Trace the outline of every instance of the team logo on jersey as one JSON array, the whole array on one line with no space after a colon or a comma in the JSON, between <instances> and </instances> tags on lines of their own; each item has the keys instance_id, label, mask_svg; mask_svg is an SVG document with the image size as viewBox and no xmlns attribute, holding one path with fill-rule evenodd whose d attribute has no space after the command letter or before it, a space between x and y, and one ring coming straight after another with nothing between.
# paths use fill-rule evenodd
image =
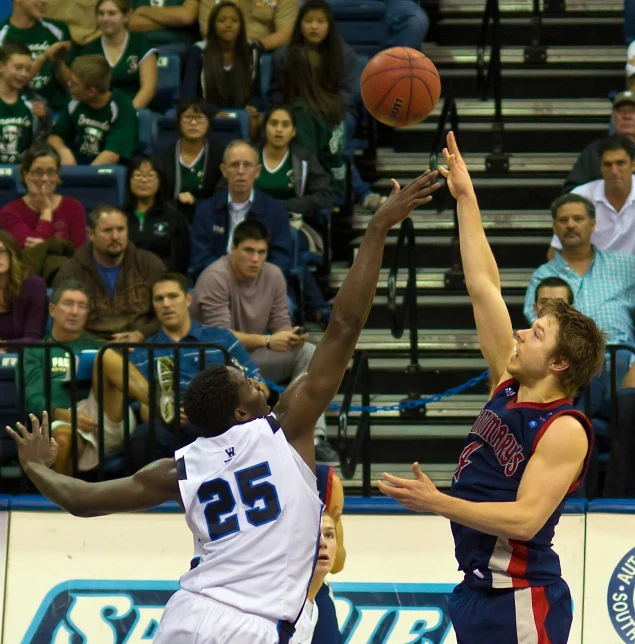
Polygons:
<instances>
[{"instance_id":1,"label":"team logo on jersey","mask_svg":"<svg viewBox=\"0 0 635 644\"><path fill-rule=\"evenodd\" d=\"M223 462L226 464L232 460L235 456L235 450L234 445L230 447L225 449L226 454L228 458Z\"/></svg>"},{"instance_id":2,"label":"team logo on jersey","mask_svg":"<svg viewBox=\"0 0 635 644\"><path fill-rule=\"evenodd\" d=\"M127 57L126 62L128 66L128 73L135 73L138 71L139 63L139 57L136 55L132 55Z\"/></svg>"},{"instance_id":3,"label":"team logo on jersey","mask_svg":"<svg viewBox=\"0 0 635 644\"><path fill-rule=\"evenodd\" d=\"M537 421L534 419L533 419L528 422L528 424L529 428L534 429L538 426L538 421Z\"/></svg>"},{"instance_id":4,"label":"team logo on jersey","mask_svg":"<svg viewBox=\"0 0 635 644\"><path fill-rule=\"evenodd\" d=\"M616 632L625 643L632 643L635 638L635 548L632 548L620 561L614 571L609 582L607 598L608 610L612 624Z\"/></svg>"},{"instance_id":5,"label":"team logo on jersey","mask_svg":"<svg viewBox=\"0 0 635 644\"><path fill-rule=\"evenodd\" d=\"M163 236L167 234L168 228L168 224L165 222L159 222L154 224L153 228L154 234Z\"/></svg>"},{"instance_id":6,"label":"team logo on jersey","mask_svg":"<svg viewBox=\"0 0 635 644\"><path fill-rule=\"evenodd\" d=\"M458 483L462 470L470 464L471 464L470 455L482 446L482 443L478 441L473 441L465 447L459 458L458 464L453 476L454 481Z\"/></svg>"},{"instance_id":7,"label":"team logo on jersey","mask_svg":"<svg viewBox=\"0 0 635 644\"><path fill-rule=\"evenodd\" d=\"M516 392L512 387L508 387L506 388L505 389L505 393L507 397L511 397L515 395L516 393Z\"/></svg>"},{"instance_id":8,"label":"team logo on jersey","mask_svg":"<svg viewBox=\"0 0 635 644\"><path fill-rule=\"evenodd\" d=\"M518 442L515 436L494 412L488 409L484 409L480 414L472 427L470 434L475 434L479 436L488 444L493 448L497 459L500 465L504 468L504 472L507 477L513 476L516 472L520 463L525 460L522 447Z\"/></svg>"},{"instance_id":9,"label":"team logo on jersey","mask_svg":"<svg viewBox=\"0 0 635 644\"><path fill-rule=\"evenodd\" d=\"M101 142L104 133L101 129L93 127L86 127L84 130L84 135L83 140L80 146L80 152L88 156L95 156L99 155Z\"/></svg>"},{"instance_id":10,"label":"team logo on jersey","mask_svg":"<svg viewBox=\"0 0 635 644\"><path fill-rule=\"evenodd\" d=\"M166 603L179 586L178 581L80 580L65 582L56 586L46 595L22 640L23 643L51 642L57 644L126 644L134 642L153 642ZM450 644L452 630L448 609L448 601L453 588L453 584L333 583L332 588L338 619L345 644L403 644L407 642L433 644Z\"/></svg>"},{"instance_id":11,"label":"team logo on jersey","mask_svg":"<svg viewBox=\"0 0 635 644\"><path fill-rule=\"evenodd\" d=\"M5 125L2 129L2 135L0 143L1 150L3 154L18 154L18 147L21 131L21 127L14 125Z\"/></svg>"}]
</instances>

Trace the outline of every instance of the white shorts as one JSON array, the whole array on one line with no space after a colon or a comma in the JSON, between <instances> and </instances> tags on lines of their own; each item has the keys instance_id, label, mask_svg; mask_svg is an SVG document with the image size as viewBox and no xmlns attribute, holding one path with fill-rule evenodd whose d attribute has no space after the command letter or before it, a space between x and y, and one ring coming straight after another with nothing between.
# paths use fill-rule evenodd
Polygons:
<instances>
[{"instance_id":1,"label":"white shorts","mask_svg":"<svg viewBox=\"0 0 635 644\"><path fill-rule=\"evenodd\" d=\"M280 640L276 622L257 615L245 613L200 594L190 592L181 589L172 596L166 606L152 644L278 644Z\"/></svg>"},{"instance_id":2,"label":"white shorts","mask_svg":"<svg viewBox=\"0 0 635 644\"><path fill-rule=\"evenodd\" d=\"M120 452L123 445L124 427L123 421L113 422L104 414L104 453L107 458ZM79 471L86 471L98 466L98 437L97 432L85 431L78 428L78 434L85 440L85 448L79 459L78 466ZM85 414L92 419L98 420L98 404L91 390L88 398L78 402L77 411ZM131 432L137 424L133 411L129 409L129 428ZM54 421L51 425L51 432L61 425L69 425L63 421Z\"/></svg>"}]
</instances>

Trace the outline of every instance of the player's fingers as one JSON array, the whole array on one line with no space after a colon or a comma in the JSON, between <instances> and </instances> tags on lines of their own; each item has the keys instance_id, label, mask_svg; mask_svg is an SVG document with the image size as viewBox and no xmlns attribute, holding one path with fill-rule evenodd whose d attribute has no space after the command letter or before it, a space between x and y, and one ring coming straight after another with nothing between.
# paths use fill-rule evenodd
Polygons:
<instances>
[{"instance_id":1,"label":"player's fingers","mask_svg":"<svg viewBox=\"0 0 635 644\"><path fill-rule=\"evenodd\" d=\"M31 421L31 434L36 435L40 434L40 423L38 418L33 414L29 414L29 417Z\"/></svg>"},{"instance_id":2,"label":"player's fingers","mask_svg":"<svg viewBox=\"0 0 635 644\"><path fill-rule=\"evenodd\" d=\"M400 192L401 188L400 184L393 178L392 180L391 178L392 188L390 195L391 196L392 196Z\"/></svg>"},{"instance_id":3,"label":"player's fingers","mask_svg":"<svg viewBox=\"0 0 635 644\"><path fill-rule=\"evenodd\" d=\"M6 425L6 430L8 434L12 437L15 442L22 445L26 443L25 439L24 439L17 434L11 427L7 426Z\"/></svg>"},{"instance_id":4,"label":"player's fingers","mask_svg":"<svg viewBox=\"0 0 635 644\"><path fill-rule=\"evenodd\" d=\"M21 423L16 423L16 427L22 437L25 441L28 437L29 433L25 426Z\"/></svg>"},{"instance_id":5,"label":"player's fingers","mask_svg":"<svg viewBox=\"0 0 635 644\"><path fill-rule=\"evenodd\" d=\"M43 411L42 416L42 421L41 425L42 433L44 437L48 442L49 438L49 426L48 413L45 411Z\"/></svg>"},{"instance_id":6,"label":"player's fingers","mask_svg":"<svg viewBox=\"0 0 635 644\"><path fill-rule=\"evenodd\" d=\"M438 169L441 175L445 178L447 178L449 175L449 171L447 168L440 166Z\"/></svg>"},{"instance_id":7,"label":"player's fingers","mask_svg":"<svg viewBox=\"0 0 635 644\"><path fill-rule=\"evenodd\" d=\"M385 480L395 487L407 487L411 483L409 480L394 476L388 473L384 472L382 475Z\"/></svg>"},{"instance_id":8,"label":"player's fingers","mask_svg":"<svg viewBox=\"0 0 635 644\"><path fill-rule=\"evenodd\" d=\"M414 475L416 479L420 481L424 481L428 479L427 478L426 475L422 472L418 463L419 462L415 462L412 466L412 470Z\"/></svg>"}]
</instances>

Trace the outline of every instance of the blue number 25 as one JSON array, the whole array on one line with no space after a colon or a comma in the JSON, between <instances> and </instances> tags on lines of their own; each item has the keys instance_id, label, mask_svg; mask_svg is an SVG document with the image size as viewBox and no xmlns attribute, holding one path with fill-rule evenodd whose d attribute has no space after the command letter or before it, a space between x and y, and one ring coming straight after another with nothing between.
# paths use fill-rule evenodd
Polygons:
<instances>
[{"instance_id":1,"label":"blue number 25","mask_svg":"<svg viewBox=\"0 0 635 644\"><path fill-rule=\"evenodd\" d=\"M246 511L247 520L252 525L258 527L277 519L280 513L280 506L275 486L271 483L258 481L271 475L268 461L257 465L235 472L235 476L240 494L242 503L250 509ZM229 484L225 479L217 478L202 484L197 495L200 503L205 503L204 513L207 522L210 539L215 541L241 530L238 515L223 516L235 511L236 501ZM263 502L257 508L256 505L259 501Z\"/></svg>"}]
</instances>

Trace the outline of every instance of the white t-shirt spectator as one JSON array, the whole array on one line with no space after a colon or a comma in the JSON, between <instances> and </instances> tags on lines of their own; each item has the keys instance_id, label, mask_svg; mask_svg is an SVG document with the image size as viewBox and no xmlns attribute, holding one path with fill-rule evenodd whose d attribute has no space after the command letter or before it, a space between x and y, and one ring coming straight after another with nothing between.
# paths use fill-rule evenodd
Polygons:
<instances>
[{"instance_id":1,"label":"white t-shirt spectator","mask_svg":"<svg viewBox=\"0 0 635 644\"><path fill-rule=\"evenodd\" d=\"M633 181L630 194L619 212L610 204L605 194L604 179L587 183L575 188L570 192L583 196L594 204L596 211L596 227L591 236L591 243L601 250L607 250L620 251L635 255L635 181ZM550 245L559 250L563 247L555 234Z\"/></svg>"}]
</instances>

